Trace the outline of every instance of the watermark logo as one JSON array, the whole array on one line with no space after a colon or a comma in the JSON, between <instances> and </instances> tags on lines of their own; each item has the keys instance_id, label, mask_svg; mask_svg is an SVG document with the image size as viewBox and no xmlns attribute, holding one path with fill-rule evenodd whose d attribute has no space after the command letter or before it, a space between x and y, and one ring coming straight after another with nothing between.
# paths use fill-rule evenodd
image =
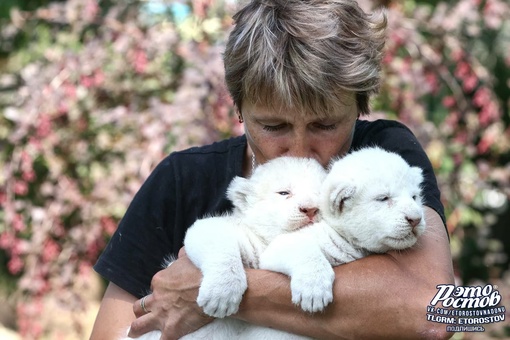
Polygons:
<instances>
[{"instance_id":1,"label":"watermark logo","mask_svg":"<svg viewBox=\"0 0 510 340\"><path fill-rule=\"evenodd\" d=\"M505 321L506 310L504 306L499 306L502 298L496 286L488 284L484 286L457 286L449 284L437 285L437 292L427 307L427 320L433 322L446 324L446 330L450 332L481 332L486 331L482 325L492 323L501 322Z\"/></svg>"}]
</instances>

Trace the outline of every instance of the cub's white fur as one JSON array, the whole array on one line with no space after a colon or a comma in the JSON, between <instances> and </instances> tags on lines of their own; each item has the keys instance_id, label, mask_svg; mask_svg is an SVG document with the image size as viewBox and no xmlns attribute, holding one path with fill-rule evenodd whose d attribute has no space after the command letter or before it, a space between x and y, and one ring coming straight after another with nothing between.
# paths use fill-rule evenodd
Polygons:
<instances>
[{"instance_id":1,"label":"cub's white fur","mask_svg":"<svg viewBox=\"0 0 510 340\"><path fill-rule=\"evenodd\" d=\"M344 264L371 254L403 249L413 246L425 229L420 186L422 179L421 169L409 166L400 156L377 148L367 148L352 153L332 163L329 173L325 179L317 174L318 181L310 181L301 169L301 175L294 176L290 170L261 173L259 178L256 171L250 180L236 179L229 190L229 197L236 207L232 215L201 220L191 227L185 239L186 250L191 259L202 271L204 276L197 301L208 315L223 317L236 312L246 287L246 279L242 265L276 271L286 274L291 278L292 301L306 311L313 312L322 311L332 300L332 288L334 280L333 266ZM299 224L292 224L288 212L298 210L302 203L293 205L291 210L280 200L276 204L266 196L273 191L274 179L293 185L304 182L320 188L319 204L321 220L302 229L310 221L303 217ZM300 336L249 324L230 318L222 318L182 339L290 339L308 339ZM236 180L248 185L252 189L233 190ZM313 197L305 203L306 208L315 207L316 190ZM285 211L286 217L275 219L274 213L280 214ZM266 163L268 167L277 162Z\"/></svg>"},{"instance_id":2,"label":"cub's white fur","mask_svg":"<svg viewBox=\"0 0 510 340\"><path fill-rule=\"evenodd\" d=\"M238 339L245 338L240 334L250 325L238 320L225 317L237 312L240 303L247 286L246 276L244 267L259 268L259 256L273 239L279 235L296 231L319 220L318 208L320 197L320 187L326 176L326 170L315 160L302 158L280 157L257 167L249 179L237 177L231 182L227 191L228 198L232 201L234 209L231 214L206 218L198 220L188 229L184 242L187 254L191 260L202 272L203 276L197 301L206 314L219 318L210 324L181 339ZM159 339L161 334L158 330L139 337L144 340ZM313 304L314 296L310 296L309 300L303 299L303 307ZM323 287L330 292L331 287Z\"/></svg>"},{"instance_id":3,"label":"cub's white fur","mask_svg":"<svg viewBox=\"0 0 510 340\"><path fill-rule=\"evenodd\" d=\"M350 154L332 163L329 173L321 188L321 202L320 207L322 220L312 226L287 235L281 235L275 239L261 256L260 264L263 268L288 274L292 278L295 272L313 268L325 271L328 266L344 264L374 253L382 253L392 250L401 250L413 246L425 229L425 222L421 196L422 172L420 168L409 166L399 155L385 151L379 148L365 148ZM290 286L308 284L307 282L294 282Z\"/></svg>"}]
</instances>

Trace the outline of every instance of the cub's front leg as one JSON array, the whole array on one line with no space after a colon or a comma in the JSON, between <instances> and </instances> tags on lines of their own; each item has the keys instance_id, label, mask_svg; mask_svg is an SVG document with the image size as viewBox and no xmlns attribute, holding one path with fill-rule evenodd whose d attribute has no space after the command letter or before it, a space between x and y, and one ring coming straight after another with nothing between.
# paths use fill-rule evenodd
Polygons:
<instances>
[{"instance_id":1,"label":"cub's front leg","mask_svg":"<svg viewBox=\"0 0 510 340\"><path fill-rule=\"evenodd\" d=\"M333 269L331 265L322 252L315 234L323 231L316 224L296 232L280 235L271 242L265 251L261 254L260 263L260 268L283 273L287 275L291 278L291 282L292 302L300 306L304 311L313 312L322 311L333 299L333 285L335 277Z\"/></svg>"},{"instance_id":2,"label":"cub's front leg","mask_svg":"<svg viewBox=\"0 0 510 340\"><path fill-rule=\"evenodd\" d=\"M237 312L244 293L247 288L246 274L242 262L239 238L241 237L234 218L227 216L213 217L196 221L188 230L184 242L186 253L194 264L201 270L203 277L199 290L197 301L198 305L203 308L204 313L214 317L222 318Z\"/></svg>"}]
</instances>

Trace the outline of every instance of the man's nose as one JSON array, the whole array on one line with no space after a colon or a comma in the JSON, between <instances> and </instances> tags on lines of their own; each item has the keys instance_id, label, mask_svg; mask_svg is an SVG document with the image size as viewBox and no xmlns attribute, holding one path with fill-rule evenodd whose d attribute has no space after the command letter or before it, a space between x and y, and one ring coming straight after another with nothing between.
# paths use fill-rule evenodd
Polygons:
<instances>
[{"instance_id":1,"label":"man's nose","mask_svg":"<svg viewBox=\"0 0 510 340\"><path fill-rule=\"evenodd\" d=\"M309 139L306 135L301 135L296 135L290 142L290 146L289 144L288 149L287 156L309 158L313 156L312 153L312 146Z\"/></svg>"}]
</instances>

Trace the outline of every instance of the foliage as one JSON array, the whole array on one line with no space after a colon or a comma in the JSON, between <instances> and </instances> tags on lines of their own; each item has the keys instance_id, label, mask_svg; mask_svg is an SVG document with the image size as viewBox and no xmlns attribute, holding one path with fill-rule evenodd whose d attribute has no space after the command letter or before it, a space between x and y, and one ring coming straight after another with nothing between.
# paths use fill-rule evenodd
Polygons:
<instances>
[{"instance_id":1,"label":"foliage","mask_svg":"<svg viewBox=\"0 0 510 340\"><path fill-rule=\"evenodd\" d=\"M448 219L447 224L452 236L451 243L454 257L458 259L458 274L465 284L477 279L486 279L490 276L500 276L508 263L503 254L503 244L490 236L490 227L507 208L510 195L510 170L508 162L510 155L510 71L510 23L506 18L510 17L510 4L499 0L478 1L474 0L462 0L451 4L441 3L434 7L424 4L414 4L410 2L396 2L389 12L391 26L385 64L386 80L377 105L386 112L391 112L413 129L425 147L434 167L442 193Z\"/></svg>"},{"instance_id":2,"label":"foliage","mask_svg":"<svg viewBox=\"0 0 510 340\"><path fill-rule=\"evenodd\" d=\"M84 308L84 303L71 294L73 282L87 276L134 194L156 164L171 151L242 133L224 86L221 53L232 10L222 1L195 0L190 3L148 9L135 1L68 0L31 11L12 11L10 23L0 26L0 50L9 56L0 60L0 257L6 264L9 276L17 285L19 329L25 338L36 338L48 331L37 323L41 296L55 295L72 309ZM387 1L390 24L381 95L373 101L374 116L385 115L402 120L415 132L425 147L436 171L447 213L453 251L459 265L466 263L459 273L466 284L471 278L474 253L480 260L478 269L497 269L501 262L501 244L491 238L488 228L507 207L510 194L509 173L510 40L509 5L501 0L459 0L432 4L422 1Z\"/></svg>"},{"instance_id":3,"label":"foliage","mask_svg":"<svg viewBox=\"0 0 510 340\"><path fill-rule=\"evenodd\" d=\"M95 0L72 0L30 12L15 12L11 26L4 28L4 33L23 35L30 41L25 47L11 53L0 77L4 88L0 98L3 107L0 118L0 162L2 171L0 177L0 247L9 259L6 267L17 280L20 297L18 308L20 332L26 337L37 337L46 331L38 325L37 310L43 295L55 294L72 308L82 308L81 302L69 294L76 277L86 277L132 197L151 170L169 151L209 142L240 131L239 124L233 115L223 87L221 57L212 37L216 31L224 31L229 19L217 18L216 25L203 26L205 22L188 22L188 30L181 32L172 22L162 21L146 25L139 21L137 5L123 5L123 1L103 13ZM210 38L197 41L181 36L192 33Z\"/></svg>"}]
</instances>

